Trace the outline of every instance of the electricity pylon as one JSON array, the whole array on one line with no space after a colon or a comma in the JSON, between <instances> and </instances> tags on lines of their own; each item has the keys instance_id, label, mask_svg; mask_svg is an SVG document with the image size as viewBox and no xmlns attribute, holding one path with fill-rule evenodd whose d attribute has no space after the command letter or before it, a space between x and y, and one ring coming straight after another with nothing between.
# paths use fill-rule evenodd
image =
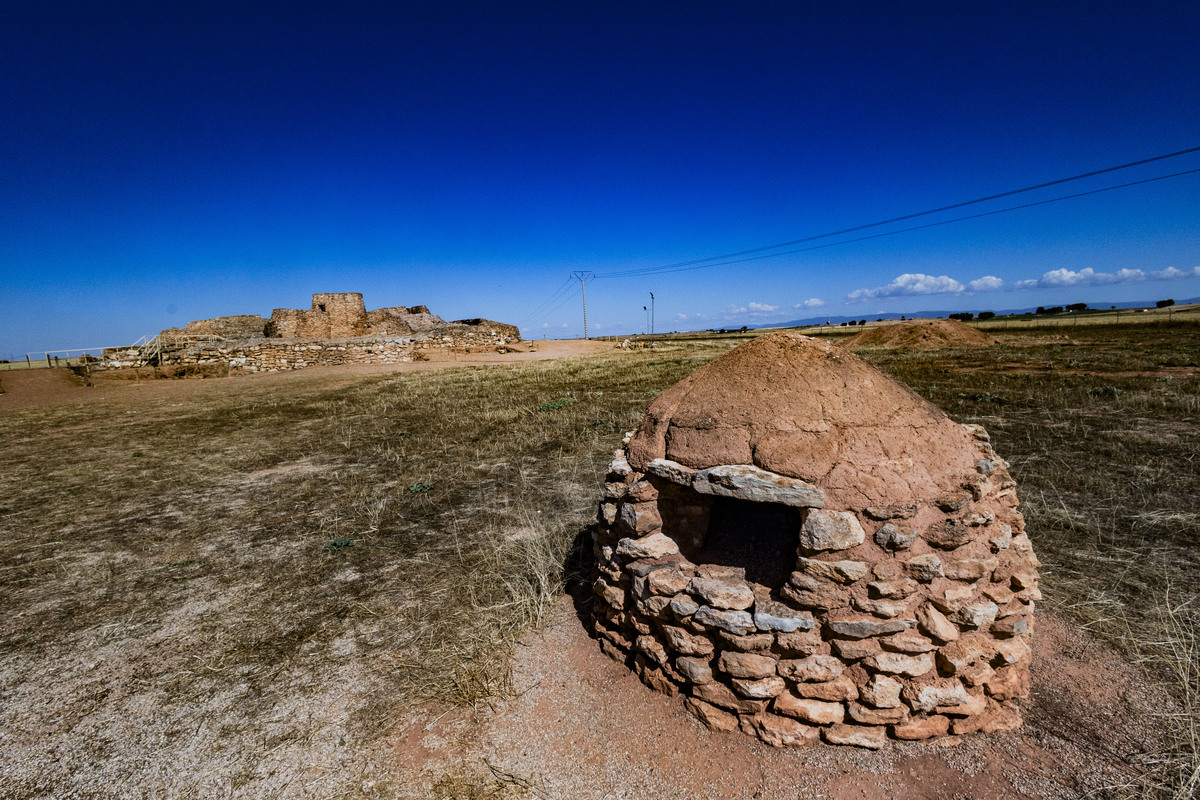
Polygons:
<instances>
[{"instance_id":1,"label":"electricity pylon","mask_svg":"<svg viewBox=\"0 0 1200 800\"><path fill-rule=\"evenodd\" d=\"M583 316L585 340L589 338L586 311L586 291L585 286L587 281L593 278L594 274L590 271L574 271L571 276L581 281L581 291L583 295Z\"/></svg>"}]
</instances>

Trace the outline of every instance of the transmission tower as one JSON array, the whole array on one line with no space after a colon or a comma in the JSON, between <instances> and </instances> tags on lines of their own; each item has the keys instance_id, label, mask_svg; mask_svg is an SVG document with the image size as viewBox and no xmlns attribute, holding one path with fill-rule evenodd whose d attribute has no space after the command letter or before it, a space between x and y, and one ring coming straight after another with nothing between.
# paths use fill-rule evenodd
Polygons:
<instances>
[{"instance_id":1,"label":"transmission tower","mask_svg":"<svg viewBox=\"0 0 1200 800\"><path fill-rule=\"evenodd\" d=\"M584 331L585 339L589 339L586 310L586 291L585 286L587 281L593 279L594 273L590 271L576 271L571 274L575 279L579 280L581 284L581 290L583 298L583 311Z\"/></svg>"}]
</instances>

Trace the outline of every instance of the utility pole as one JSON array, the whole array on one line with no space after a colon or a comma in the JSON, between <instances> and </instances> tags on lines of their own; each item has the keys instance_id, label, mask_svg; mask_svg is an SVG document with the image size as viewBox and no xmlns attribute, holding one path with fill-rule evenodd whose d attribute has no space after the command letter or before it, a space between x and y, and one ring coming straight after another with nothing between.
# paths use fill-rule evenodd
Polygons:
<instances>
[{"instance_id":1,"label":"utility pole","mask_svg":"<svg viewBox=\"0 0 1200 800\"><path fill-rule=\"evenodd\" d=\"M650 292L651 304L650 330L651 346L653 348L654 338L654 296L653 292Z\"/></svg>"},{"instance_id":2,"label":"utility pole","mask_svg":"<svg viewBox=\"0 0 1200 800\"><path fill-rule=\"evenodd\" d=\"M593 278L593 272L589 271L575 271L571 275L580 281L581 285L581 291L583 295L583 315L585 339L589 339L586 312L586 292L585 285L587 281Z\"/></svg>"}]
</instances>

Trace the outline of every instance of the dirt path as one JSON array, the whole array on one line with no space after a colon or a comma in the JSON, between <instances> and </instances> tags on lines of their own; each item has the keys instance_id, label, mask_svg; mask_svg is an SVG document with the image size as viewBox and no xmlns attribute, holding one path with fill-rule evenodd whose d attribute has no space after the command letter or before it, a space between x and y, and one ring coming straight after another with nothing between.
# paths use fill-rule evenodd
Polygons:
<instances>
[{"instance_id":1,"label":"dirt path","mask_svg":"<svg viewBox=\"0 0 1200 800\"><path fill-rule=\"evenodd\" d=\"M467 761L487 764L507 781L527 782L536 797L559 799L668 798L828 798L832 800L903 798L1076 798L1095 788L1125 783L1136 769L1127 759L1147 750L1157 725L1151 711L1165 701L1144 684L1137 671L1102 645L1053 615L1041 613L1035 648L1034 693L1022 730L1011 734L949 738L933 743L893 743L879 752L819 745L795 750L777 750L741 733L711 733L686 712L681 701L649 691L625 668L607 659L587 635L568 598L562 600L546 630L518 649L514 665L516 697L478 724L468 712L414 721L390 742L396 767L406 774L446 772Z\"/></svg>"},{"instance_id":2,"label":"dirt path","mask_svg":"<svg viewBox=\"0 0 1200 800\"><path fill-rule=\"evenodd\" d=\"M238 390L285 390L289 387L307 390L333 389L353 383L365 376L457 367L481 366L604 354L619 352L612 343L586 340L549 340L523 343L521 351L505 353L471 353L433 352L430 360L390 365L362 365L320 366L287 372L234 375L226 378L142 379L106 379L104 373L97 373L90 387L66 368L25 369L0 372L0 414L41 407L93 403L140 404L147 400L201 398Z\"/></svg>"}]
</instances>

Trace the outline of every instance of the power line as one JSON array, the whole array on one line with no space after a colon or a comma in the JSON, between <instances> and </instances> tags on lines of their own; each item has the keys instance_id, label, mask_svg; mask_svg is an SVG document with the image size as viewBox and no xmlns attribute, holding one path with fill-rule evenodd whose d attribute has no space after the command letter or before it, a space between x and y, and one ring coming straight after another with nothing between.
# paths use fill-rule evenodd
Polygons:
<instances>
[{"instance_id":1,"label":"power line","mask_svg":"<svg viewBox=\"0 0 1200 800\"><path fill-rule=\"evenodd\" d=\"M1200 172L1199 168L1088 191L940 221L891 231L816 245L808 247L739 258L734 257L777 247L782 245L754 249L737 253L673 265L619 272L598 274L596 278L620 278L704 269L816 250L885 237L1008 212L1159 181ZM806 242L839 234L833 233L799 239L795 243ZM850 229L846 231L861 230L885 223L875 223ZM896 219L911 219L931 212L923 212ZM946 208L960 207L971 203L965 203Z\"/></svg>"},{"instance_id":2,"label":"power line","mask_svg":"<svg viewBox=\"0 0 1200 800\"><path fill-rule=\"evenodd\" d=\"M531 322L536 321L549 312L541 313L543 308L556 300L562 293L573 285L574 279L569 276L550 296L535 308L522 318L518 326Z\"/></svg>"},{"instance_id":3,"label":"power line","mask_svg":"<svg viewBox=\"0 0 1200 800\"><path fill-rule=\"evenodd\" d=\"M555 305L547 310L527 324L533 324L551 315L556 311L567 303L573 300L582 293L582 288L576 288L576 290L566 295ZM573 277L568 280L575 281Z\"/></svg>"},{"instance_id":4,"label":"power line","mask_svg":"<svg viewBox=\"0 0 1200 800\"><path fill-rule=\"evenodd\" d=\"M809 251L880 238L1062 201L1192 174L1200 171L1195 169L1009 207L876 234L772 253L766 251L843 235L998 199L1177 157L1200 151L1199 146L1110 167L906 215L779 243L705 258L650 267L591 275L588 279L634 277L718 267ZM572 275L518 324L522 327L534 323L552 314L583 291L582 282L576 291L563 295L578 278Z\"/></svg>"},{"instance_id":5,"label":"power line","mask_svg":"<svg viewBox=\"0 0 1200 800\"><path fill-rule=\"evenodd\" d=\"M1181 156L1200 151L1199 146L1085 173L940 207L879 221L765 246L699 259L619 272L600 274L596 277L625 277L662 272L677 271L697 265L734 258L837 236L917 218L1049 187ZM1111 188L1122 188L1146 181L1140 181ZM1069 196L1076 197L1096 192L1088 192ZM1189 173L1185 172L1163 177L1173 177Z\"/></svg>"}]
</instances>

